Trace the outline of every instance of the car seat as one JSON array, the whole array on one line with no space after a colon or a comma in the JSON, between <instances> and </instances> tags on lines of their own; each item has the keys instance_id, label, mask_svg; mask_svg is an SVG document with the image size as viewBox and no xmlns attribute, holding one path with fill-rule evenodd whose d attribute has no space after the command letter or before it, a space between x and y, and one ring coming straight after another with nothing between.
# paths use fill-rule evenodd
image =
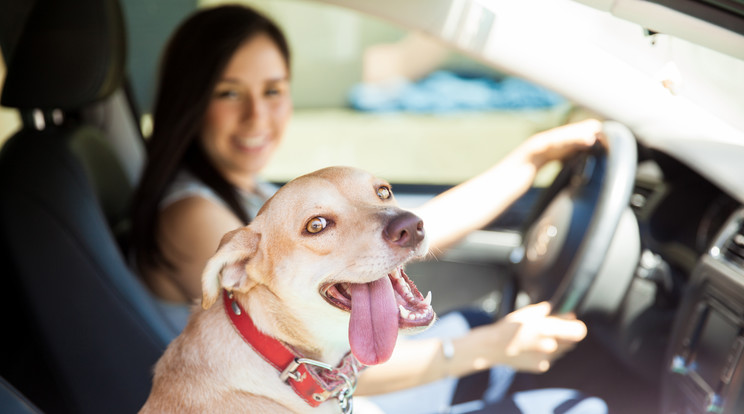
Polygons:
<instances>
[{"instance_id":1,"label":"car seat","mask_svg":"<svg viewBox=\"0 0 744 414\"><path fill-rule=\"evenodd\" d=\"M15 342L17 346L3 345L19 354L3 352L2 359L47 360L50 374L61 398L38 407L48 412L101 413L136 413L150 392L153 366L177 331L167 321L143 285L127 265L113 230L122 223L137 174L136 168L126 168L115 135L97 122L89 122L90 116L123 99L125 44L122 10L116 0L37 0L26 14L26 22L14 24L16 35L0 37L7 69L1 104L18 109L24 125L7 141L0 152L0 265L6 290L1 318L15 329L3 333L4 341ZM143 156L141 139L127 144L130 157ZM31 384L47 373L14 373L26 377L24 383ZM25 346L38 337L38 348ZM40 393L20 390L31 398Z\"/></svg>"},{"instance_id":2,"label":"car seat","mask_svg":"<svg viewBox=\"0 0 744 414\"><path fill-rule=\"evenodd\" d=\"M0 376L0 407L4 414L41 414L42 412L31 402L14 387L3 378Z\"/></svg>"}]
</instances>

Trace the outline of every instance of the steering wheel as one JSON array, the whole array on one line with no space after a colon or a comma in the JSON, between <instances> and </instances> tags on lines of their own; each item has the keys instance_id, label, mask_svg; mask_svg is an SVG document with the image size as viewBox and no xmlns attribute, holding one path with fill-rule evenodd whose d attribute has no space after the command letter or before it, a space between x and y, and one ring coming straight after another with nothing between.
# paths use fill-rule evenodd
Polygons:
<instances>
[{"instance_id":1,"label":"steering wheel","mask_svg":"<svg viewBox=\"0 0 744 414\"><path fill-rule=\"evenodd\" d=\"M634 184L637 162L637 152L635 140L631 132L622 124L615 122L605 122L603 126L604 142L598 141L590 150L578 153L564 161L563 168L554 181L543 193L528 217L521 245L513 250L510 259L518 287L529 296L532 302L547 300L551 301L553 312L557 314L581 310L581 306L599 272L623 213L627 208Z\"/></svg>"}]
</instances>

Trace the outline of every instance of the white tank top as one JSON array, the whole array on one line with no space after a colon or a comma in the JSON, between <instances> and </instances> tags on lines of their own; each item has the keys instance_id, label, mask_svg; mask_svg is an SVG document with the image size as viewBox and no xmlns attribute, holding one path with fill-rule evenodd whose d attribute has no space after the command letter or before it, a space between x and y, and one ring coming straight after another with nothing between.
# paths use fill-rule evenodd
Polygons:
<instances>
[{"instance_id":1,"label":"white tank top","mask_svg":"<svg viewBox=\"0 0 744 414\"><path fill-rule=\"evenodd\" d=\"M159 206L161 210L176 202L187 198L196 196L204 198L227 207L227 204L220 198L218 194L188 171L182 169L168 188ZM270 183L259 181L256 187L256 191L249 193L238 189L239 199L251 220L255 217L261 207L278 189L278 187Z\"/></svg>"}]
</instances>

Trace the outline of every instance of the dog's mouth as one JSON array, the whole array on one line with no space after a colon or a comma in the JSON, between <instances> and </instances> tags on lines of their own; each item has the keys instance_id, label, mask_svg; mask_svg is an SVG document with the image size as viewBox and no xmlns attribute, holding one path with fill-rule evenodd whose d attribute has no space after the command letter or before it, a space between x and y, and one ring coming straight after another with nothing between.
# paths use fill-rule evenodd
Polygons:
<instances>
[{"instance_id":1,"label":"dog's mouth","mask_svg":"<svg viewBox=\"0 0 744 414\"><path fill-rule=\"evenodd\" d=\"M390 280L398 307L400 318L399 324L400 328L415 328L429 325L434 317L434 313L431 304L431 291L424 297L403 269L399 268L387 275ZM324 298L332 305L344 311L351 311L352 306L351 283L345 282L328 285L321 291Z\"/></svg>"},{"instance_id":2,"label":"dog's mouth","mask_svg":"<svg viewBox=\"0 0 744 414\"><path fill-rule=\"evenodd\" d=\"M436 316L431 306L431 292L424 297L401 267L386 276L370 283L356 284L346 282L326 285L320 289L320 293L328 303L340 309L351 313L349 332L349 339L352 351L359 361L367 365L382 363L389 358L395 343L399 329L424 328L430 325Z\"/></svg>"}]
</instances>

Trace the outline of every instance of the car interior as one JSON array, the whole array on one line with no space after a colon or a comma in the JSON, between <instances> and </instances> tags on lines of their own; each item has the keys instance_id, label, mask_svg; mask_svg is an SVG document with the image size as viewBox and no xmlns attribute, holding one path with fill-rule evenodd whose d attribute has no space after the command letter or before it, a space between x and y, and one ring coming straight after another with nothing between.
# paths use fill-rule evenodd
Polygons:
<instances>
[{"instance_id":1,"label":"car interior","mask_svg":"<svg viewBox=\"0 0 744 414\"><path fill-rule=\"evenodd\" d=\"M5 143L0 163L2 182L3 273L14 300L4 302L4 314L10 316L3 347L5 369L3 376L26 391L47 412L135 412L149 393L152 366L176 333L153 305L152 299L126 264L117 236L136 177L128 174L122 160L137 161L127 150L137 145L143 155L143 143L135 128L116 128L106 113L116 112L120 123L134 119L126 104L111 110L125 92L124 64L125 40L121 9L115 1L30 2L26 23L17 25L19 31L3 38L3 51L11 54L2 101L5 106L19 109L24 126ZM118 151L112 137L125 141Z\"/></svg>"},{"instance_id":2,"label":"car interior","mask_svg":"<svg viewBox=\"0 0 744 414\"><path fill-rule=\"evenodd\" d=\"M597 148L565 161L544 185L536 185L490 225L434 259L409 266L420 291L432 290L437 313L464 306L480 306L497 318L526 303L550 299L557 308L577 312L589 327L589 336L544 375L518 374L511 391L548 387L572 387L604 398L613 413L738 413L744 411L744 188L739 181L744 144L741 96L728 99L725 123L711 117L705 132L686 126L689 102L670 102L671 111L658 116L662 124L643 124L653 104L671 101L668 82L643 104L628 104L629 117L612 116L616 100L594 108L560 105L541 111L497 114L495 123L513 122L498 132L526 136L547 125L593 115L603 117L609 149ZM146 30L127 20L136 8L147 9L146 2L107 0L9 0L0 2L0 48L6 71L0 104L16 112L21 122L0 149L0 268L7 292L0 308L4 332L0 347L0 410L5 413L136 413L150 392L153 365L178 332L160 312L126 258L127 206L146 156L141 91L153 85L132 85L133 62ZM593 5L592 13L611 13L644 26L643 39L692 18L704 45L734 59L739 80L724 80L731 72L721 72L720 84L744 85L744 5L739 1L580 1L575 6ZM443 26L440 40L488 66L494 63L476 54L489 48L488 30L497 20L484 1L435 1L429 6L432 19L414 22L420 1L366 3L362 1L329 0L309 3L333 3L427 33ZM493 118L400 116L395 122L382 122L378 115L310 107L300 112L285 146L298 149L278 156L290 160L308 149L299 131L327 136L323 122L334 122L334 133L344 133L355 123L370 134L350 141L360 146L398 140L400 135L369 138L377 128L400 129L415 136L406 120L430 126L421 135L450 134L469 120L482 128L490 128ZM433 182L412 184L392 176L397 198L415 204L454 184ZM549 259L530 259L530 253L545 232L556 227L567 234ZM176 22L199 2L185 1L161 5L159 13ZM299 173L285 162L270 172L278 184ZM640 17L645 6L667 18L653 27ZM606 82L602 94L632 94L622 82ZM576 88L575 99L580 102L584 89L559 79L553 90ZM516 53L494 47L506 68ZM463 139L462 154L477 153L480 147ZM699 133L703 138L676 141L666 133L686 137ZM716 142L701 139L717 134L723 138Z\"/></svg>"}]
</instances>

